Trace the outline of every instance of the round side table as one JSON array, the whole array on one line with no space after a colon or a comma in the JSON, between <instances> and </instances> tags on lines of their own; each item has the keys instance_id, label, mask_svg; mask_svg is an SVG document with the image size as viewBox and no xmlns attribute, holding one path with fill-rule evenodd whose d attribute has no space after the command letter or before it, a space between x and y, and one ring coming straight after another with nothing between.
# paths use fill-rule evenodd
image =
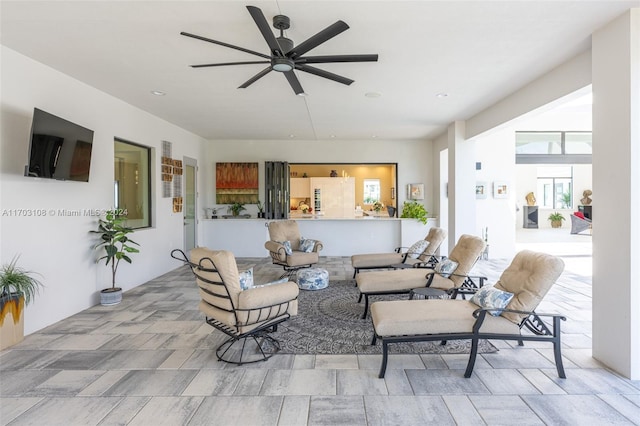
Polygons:
<instances>
[{"instance_id":1,"label":"round side table","mask_svg":"<svg viewBox=\"0 0 640 426\"><path fill-rule=\"evenodd\" d=\"M446 291L438 289L427 287L412 289L410 292L409 300L413 300L416 295L424 297L426 299L448 299L449 297Z\"/></svg>"}]
</instances>

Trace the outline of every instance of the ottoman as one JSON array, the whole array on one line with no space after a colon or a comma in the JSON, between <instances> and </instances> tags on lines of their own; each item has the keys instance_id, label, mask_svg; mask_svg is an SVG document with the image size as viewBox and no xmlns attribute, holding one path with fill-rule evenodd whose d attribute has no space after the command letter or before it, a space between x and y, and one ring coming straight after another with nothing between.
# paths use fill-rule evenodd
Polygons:
<instances>
[{"instance_id":1,"label":"ottoman","mask_svg":"<svg viewBox=\"0 0 640 426\"><path fill-rule=\"evenodd\" d=\"M323 289L327 287L329 283L329 274L326 270L319 268L308 268L297 271L296 277L299 288L305 290L318 290Z\"/></svg>"}]
</instances>

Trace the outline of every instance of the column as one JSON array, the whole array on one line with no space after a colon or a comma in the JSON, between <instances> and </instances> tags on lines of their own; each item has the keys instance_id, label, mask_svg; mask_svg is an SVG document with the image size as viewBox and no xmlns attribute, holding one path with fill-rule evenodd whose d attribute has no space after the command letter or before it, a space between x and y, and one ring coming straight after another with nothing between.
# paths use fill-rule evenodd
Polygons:
<instances>
[{"instance_id":1,"label":"column","mask_svg":"<svg viewBox=\"0 0 640 426\"><path fill-rule=\"evenodd\" d=\"M593 196L598 209L593 224L593 356L625 377L635 380L640 380L640 261L640 125L640 9L632 9L592 34L593 128Z\"/></svg>"},{"instance_id":2,"label":"column","mask_svg":"<svg viewBox=\"0 0 640 426\"><path fill-rule=\"evenodd\" d=\"M461 121L456 121L449 126L448 132L448 237L450 250L454 247L461 235L466 234L476 235L476 229L475 171L475 141L465 139L465 123Z\"/></svg>"}]
</instances>

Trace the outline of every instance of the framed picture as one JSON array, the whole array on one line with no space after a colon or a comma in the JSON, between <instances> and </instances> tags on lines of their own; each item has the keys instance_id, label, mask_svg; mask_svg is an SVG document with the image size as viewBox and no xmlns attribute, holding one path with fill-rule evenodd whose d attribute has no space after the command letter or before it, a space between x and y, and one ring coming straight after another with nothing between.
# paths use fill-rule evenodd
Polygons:
<instances>
[{"instance_id":1,"label":"framed picture","mask_svg":"<svg viewBox=\"0 0 640 426\"><path fill-rule=\"evenodd\" d=\"M505 199L503 198L508 198L509 194L509 187L507 182L501 181L495 181L493 184L493 194L494 198Z\"/></svg>"},{"instance_id":2,"label":"framed picture","mask_svg":"<svg viewBox=\"0 0 640 426\"><path fill-rule=\"evenodd\" d=\"M488 191L487 182L477 182L476 185L475 189L476 199L486 199Z\"/></svg>"},{"instance_id":3,"label":"framed picture","mask_svg":"<svg viewBox=\"0 0 640 426\"><path fill-rule=\"evenodd\" d=\"M407 197L411 200L423 200L424 198L424 184L420 183L415 183L417 184L408 184L407 187L407 193L408 191Z\"/></svg>"}]
</instances>

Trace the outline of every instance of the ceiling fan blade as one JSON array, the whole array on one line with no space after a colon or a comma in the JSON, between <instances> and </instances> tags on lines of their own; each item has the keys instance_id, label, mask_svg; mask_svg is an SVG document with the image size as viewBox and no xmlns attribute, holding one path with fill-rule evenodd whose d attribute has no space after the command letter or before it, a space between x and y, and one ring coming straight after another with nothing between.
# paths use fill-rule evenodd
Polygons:
<instances>
[{"instance_id":1,"label":"ceiling fan blade","mask_svg":"<svg viewBox=\"0 0 640 426\"><path fill-rule=\"evenodd\" d=\"M269 47L271 51L274 56L284 56L283 52L262 11L258 8L254 6L247 6L247 8L263 36Z\"/></svg>"},{"instance_id":2,"label":"ceiling fan blade","mask_svg":"<svg viewBox=\"0 0 640 426\"><path fill-rule=\"evenodd\" d=\"M301 85L294 72L292 71L287 71L289 72L284 72L284 74L288 81L290 85L294 91L296 95L299 95L304 93L304 91Z\"/></svg>"},{"instance_id":3,"label":"ceiling fan blade","mask_svg":"<svg viewBox=\"0 0 640 426\"><path fill-rule=\"evenodd\" d=\"M379 59L377 54L358 54L356 55L336 55L314 56L300 57L295 59L295 63L300 64L323 63L351 62L375 62Z\"/></svg>"},{"instance_id":4,"label":"ceiling fan blade","mask_svg":"<svg viewBox=\"0 0 640 426\"><path fill-rule=\"evenodd\" d=\"M350 27L343 21L340 20L333 24L296 46L287 54L292 59L299 57L321 44L341 33Z\"/></svg>"},{"instance_id":5,"label":"ceiling fan blade","mask_svg":"<svg viewBox=\"0 0 640 426\"><path fill-rule=\"evenodd\" d=\"M190 67L195 68L213 67L220 66L236 65L255 64L266 64L271 62L269 61L247 61L245 62L238 62L224 63L202 64L194 65L190 65Z\"/></svg>"},{"instance_id":6,"label":"ceiling fan blade","mask_svg":"<svg viewBox=\"0 0 640 426\"><path fill-rule=\"evenodd\" d=\"M180 32L181 35L197 39L219 45L241 51L247 53L259 56L268 59L272 58L268 55L267 55L254 51L222 42L193 34L185 32Z\"/></svg>"},{"instance_id":7,"label":"ceiling fan blade","mask_svg":"<svg viewBox=\"0 0 640 426\"><path fill-rule=\"evenodd\" d=\"M263 77L267 74L272 70L270 66L264 69L247 81L237 88L246 88L255 82L259 79Z\"/></svg>"},{"instance_id":8,"label":"ceiling fan blade","mask_svg":"<svg viewBox=\"0 0 640 426\"><path fill-rule=\"evenodd\" d=\"M320 69L308 65L300 64L296 64L295 68L305 72L329 79L346 85L349 85L355 81L333 73Z\"/></svg>"}]
</instances>

